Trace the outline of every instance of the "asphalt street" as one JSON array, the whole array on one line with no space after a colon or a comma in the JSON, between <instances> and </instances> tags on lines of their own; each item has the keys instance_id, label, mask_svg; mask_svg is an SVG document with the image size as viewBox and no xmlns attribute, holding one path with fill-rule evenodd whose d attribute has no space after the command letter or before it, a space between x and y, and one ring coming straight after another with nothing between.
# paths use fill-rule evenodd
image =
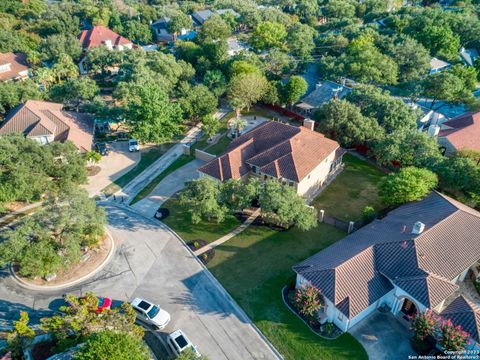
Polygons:
<instances>
[{"instance_id":1,"label":"asphalt street","mask_svg":"<svg viewBox=\"0 0 480 360\"><path fill-rule=\"evenodd\" d=\"M9 277L6 270L0 273L0 329L11 327L12 320L18 318L19 310L28 311L33 322L37 324L40 318L55 311L62 304L61 295L66 292L80 295L92 290L97 295L113 298L115 304L138 297L142 297L158 304L172 315L172 320L166 328L156 335L163 340L168 333L181 328L203 354L207 355L211 360L224 359L238 360L259 359L278 359L277 355L255 328L243 312L213 277L193 256L180 240L158 221L146 218L128 209L107 203L105 206L109 221L109 228L117 243L116 252L109 264L91 279L71 289L49 293L41 293L22 288Z\"/></svg>"}]
</instances>

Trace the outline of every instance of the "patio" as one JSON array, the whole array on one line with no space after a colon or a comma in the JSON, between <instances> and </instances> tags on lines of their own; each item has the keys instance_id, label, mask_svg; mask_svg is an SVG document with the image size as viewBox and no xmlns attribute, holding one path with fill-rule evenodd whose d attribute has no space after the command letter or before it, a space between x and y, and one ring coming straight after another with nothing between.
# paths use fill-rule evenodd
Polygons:
<instances>
[{"instance_id":1,"label":"patio","mask_svg":"<svg viewBox=\"0 0 480 360\"><path fill-rule=\"evenodd\" d=\"M410 330L398 321L390 312L386 313L375 311L372 315L367 317L351 328L350 332L364 347L368 354L369 360L385 360L408 359L409 355L416 355L410 345L410 341L411 335Z\"/></svg>"}]
</instances>

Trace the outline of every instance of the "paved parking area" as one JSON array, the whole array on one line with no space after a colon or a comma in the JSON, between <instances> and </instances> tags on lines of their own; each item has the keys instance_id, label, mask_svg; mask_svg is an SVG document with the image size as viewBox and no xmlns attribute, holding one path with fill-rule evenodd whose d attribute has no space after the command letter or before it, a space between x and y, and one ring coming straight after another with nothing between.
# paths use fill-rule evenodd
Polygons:
<instances>
[{"instance_id":1,"label":"paved parking area","mask_svg":"<svg viewBox=\"0 0 480 360\"><path fill-rule=\"evenodd\" d=\"M107 156L103 156L99 163L94 165L100 167L101 169L99 173L93 176L88 177L88 182L84 187L88 192L90 196L94 196L113 181L121 176L134 167L139 161L141 156L141 152L134 152L132 153L128 151L128 141L123 141L121 142L115 142L109 143L109 153Z\"/></svg>"},{"instance_id":2,"label":"paved parking area","mask_svg":"<svg viewBox=\"0 0 480 360\"><path fill-rule=\"evenodd\" d=\"M411 332L390 313L382 313L378 311L361 321L353 327L349 331L364 347L368 354L369 360L407 360L409 355L416 355L410 345Z\"/></svg>"}]
</instances>

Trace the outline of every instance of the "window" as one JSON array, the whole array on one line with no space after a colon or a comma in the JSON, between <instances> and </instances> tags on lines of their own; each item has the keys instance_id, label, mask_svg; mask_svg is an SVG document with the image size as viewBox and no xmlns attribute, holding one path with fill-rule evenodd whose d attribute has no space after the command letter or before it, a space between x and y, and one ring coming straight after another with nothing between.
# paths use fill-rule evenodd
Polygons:
<instances>
[{"instance_id":1,"label":"window","mask_svg":"<svg viewBox=\"0 0 480 360\"><path fill-rule=\"evenodd\" d=\"M255 173L257 173L257 168L258 167L254 166L252 168L253 173L257 174Z\"/></svg>"}]
</instances>

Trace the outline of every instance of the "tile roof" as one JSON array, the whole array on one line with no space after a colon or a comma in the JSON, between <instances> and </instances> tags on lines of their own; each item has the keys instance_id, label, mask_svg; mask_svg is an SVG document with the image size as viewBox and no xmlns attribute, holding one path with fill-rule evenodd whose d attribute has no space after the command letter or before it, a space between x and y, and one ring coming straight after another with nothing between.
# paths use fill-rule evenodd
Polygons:
<instances>
[{"instance_id":1,"label":"tile roof","mask_svg":"<svg viewBox=\"0 0 480 360\"><path fill-rule=\"evenodd\" d=\"M201 10L193 12L192 15L191 14L193 20L199 25L201 25L210 18L213 14L213 13L211 10L207 9L205 10Z\"/></svg>"},{"instance_id":2,"label":"tile roof","mask_svg":"<svg viewBox=\"0 0 480 360\"><path fill-rule=\"evenodd\" d=\"M250 166L256 166L260 172L274 177L287 179L291 181L300 182L327 157L333 152L338 152L337 157L343 152L338 143L325 137L321 134L303 127L296 127L278 122L270 121L262 124L232 141L224 154L199 168L199 171L223 181L229 179L239 179L250 171Z\"/></svg>"},{"instance_id":3,"label":"tile roof","mask_svg":"<svg viewBox=\"0 0 480 360\"><path fill-rule=\"evenodd\" d=\"M10 69L6 71L0 71L0 81L12 80L23 76L19 74L29 69L29 66L27 60L27 56L24 54L16 54L9 52L11 53L0 53L0 66L10 64Z\"/></svg>"},{"instance_id":4,"label":"tile roof","mask_svg":"<svg viewBox=\"0 0 480 360\"><path fill-rule=\"evenodd\" d=\"M385 218L376 220L292 268L295 271L323 291L325 296L335 304L341 303L348 296L350 307L349 318L353 317L391 289L385 282L390 282L402 288L427 307L434 307L454 292L458 288L452 282L459 274L472 265L480 258L480 213L442 194L434 192L423 200L406 204L390 212ZM418 220L425 224L425 230L419 235L411 233L413 226ZM346 275L342 277L325 274L338 273L343 270Z\"/></svg>"},{"instance_id":5,"label":"tile roof","mask_svg":"<svg viewBox=\"0 0 480 360\"><path fill-rule=\"evenodd\" d=\"M442 123L442 129L437 136L447 138L457 150L466 148L467 149L476 150L480 151L480 112L475 113L468 113L464 114Z\"/></svg>"},{"instance_id":6,"label":"tile roof","mask_svg":"<svg viewBox=\"0 0 480 360\"><path fill-rule=\"evenodd\" d=\"M55 141L63 142L69 140L73 142L80 151L88 151L92 149L93 127L93 119L90 115L81 113L64 111L62 104L40 101L29 100L24 104L19 106L11 111L4 120L0 129L0 135L19 132L32 137L53 135Z\"/></svg>"},{"instance_id":7,"label":"tile roof","mask_svg":"<svg viewBox=\"0 0 480 360\"><path fill-rule=\"evenodd\" d=\"M106 41L110 40L113 46L124 45L132 45L132 42L130 41L106 27L105 26L97 25L88 30L83 30L80 35L79 39L84 49L89 49L104 45Z\"/></svg>"},{"instance_id":8,"label":"tile roof","mask_svg":"<svg viewBox=\"0 0 480 360\"><path fill-rule=\"evenodd\" d=\"M445 319L450 319L456 327L460 325L463 330L468 332L471 338L480 343L480 308L472 302L464 297L460 295L441 312L441 316Z\"/></svg>"}]
</instances>

